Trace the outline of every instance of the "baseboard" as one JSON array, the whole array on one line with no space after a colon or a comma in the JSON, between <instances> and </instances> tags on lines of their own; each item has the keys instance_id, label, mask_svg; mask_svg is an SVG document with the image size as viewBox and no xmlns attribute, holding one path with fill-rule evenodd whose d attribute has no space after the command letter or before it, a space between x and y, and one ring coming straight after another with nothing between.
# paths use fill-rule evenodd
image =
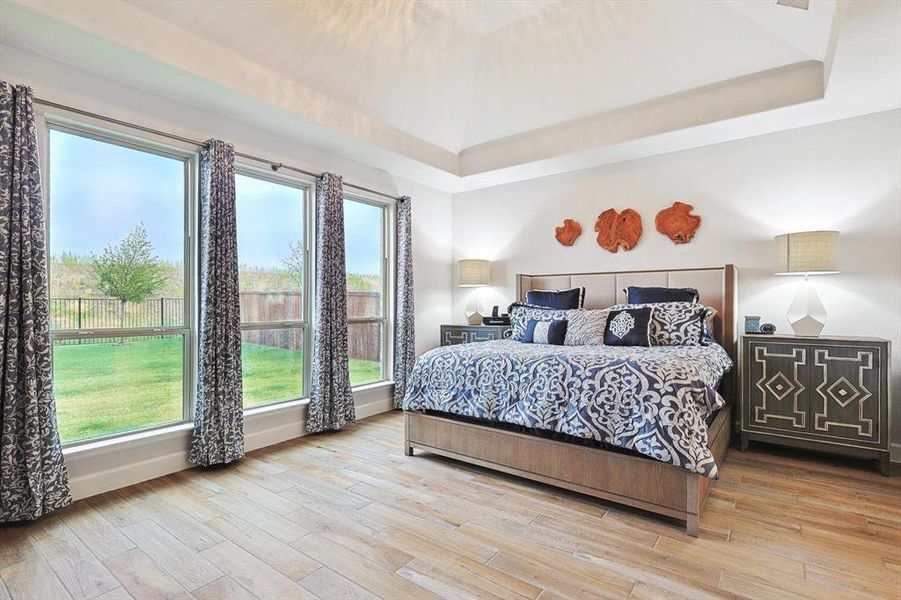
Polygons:
<instances>
[{"instance_id":1,"label":"baseboard","mask_svg":"<svg viewBox=\"0 0 901 600\"><path fill-rule=\"evenodd\" d=\"M189 468L193 466L187 459L191 436L191 431L180 431L177 435L143 443L140 448L128 448L110 453L92 453L85 455L66 456L66 464L69 474L71 493L76 500L138 483ZM150 457L142 459L141 455Z\"/></svg>"},{"instance_id":2,"label":"baseboard","mask_svg":"<svg viewBox=\"0 0 901 600\"><path fill-rule=\"evenodd\" d=\"M67 451L65 455L73 498L80 499L138 483L194 467L187 459L191 435L190 428L183 428L145 437L139 440L84 450ZM306 404L283 407L245 415L245 450L249 452L306 435ZM357 420L361 420L393 409L393 386L383 386L355 392Z\"/></svg>"},{"instance_id":3,"label":"baseboard","mask_svg":"<svg viewBox=\"0 0 901 600\"><path fill-rule=\"evenodd\" d=\"M393 397L385 398L368 402L364 404L356 406L356 414L357 420L361 420L379 414L393 410Z\"/></svg>"},{"instance_id":4,"label":"baseboard","mask_svg":"<svg viewBox=\"0 0 901 600\"><path fill-rule=\"evenodd\" d=\"M896 463L901 463L901 443L892 443L890 447L890 458L891 462Z\"/></svg>"}]
</instances>

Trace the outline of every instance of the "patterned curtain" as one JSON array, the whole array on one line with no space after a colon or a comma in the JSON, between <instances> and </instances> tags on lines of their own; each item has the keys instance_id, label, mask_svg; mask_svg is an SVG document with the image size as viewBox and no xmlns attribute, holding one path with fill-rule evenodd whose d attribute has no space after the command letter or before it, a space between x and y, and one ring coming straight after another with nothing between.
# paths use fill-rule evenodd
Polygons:
<instances>
[{"instance_id":1,"label":"patterned curtain","mask_svg":"<svg viewBox=\"0 0 901 600\"><path fill-rule=\"evenodd\" d=\"M34 519L71 503L68 478L60 444L52 386L44 214L32 90L0 81L0 387L0 500L0 523Z\"/></svg>"},{"instance_id":2,"label":"patterned curtain","mask_svg":"<svg viewBox=\"0 0 901 600\"><path fill-rule=\"evenodd\" d=\"M196 398L193 436L189 460L200 465L227 463L242 458L244 452L240 312L236 226L234 147L219 140L209 140L201 150L200 181L200 276L198 389Z\"/></svg>"},{"instance_id":3,"label":"patterned curtain","mask_svg":"<svg viewBox=\"0 0 901 600\"><path fill-rule=\"evenodd\" d=\"M397 409L402 407L407 385L407 380L415 361L414 298L411 206L410 197L403 196L396 202L395 219L396 242L395 246L396 280L394 356L394 405Z\"/></svg>"},{"instance_id":4,"label":"patterned curtain","mask_svg":"<svg viewBox=\"0 0 901 600\"><path fill-rule=\"evenodd\" d=\"M355 421L355 410L349 377L347 327L345 244L342 177L325 172L316 182L316 264L312 369L312 381L307 429L311 433L342 428L346 423Z\"/></svg>"}]
</instances>

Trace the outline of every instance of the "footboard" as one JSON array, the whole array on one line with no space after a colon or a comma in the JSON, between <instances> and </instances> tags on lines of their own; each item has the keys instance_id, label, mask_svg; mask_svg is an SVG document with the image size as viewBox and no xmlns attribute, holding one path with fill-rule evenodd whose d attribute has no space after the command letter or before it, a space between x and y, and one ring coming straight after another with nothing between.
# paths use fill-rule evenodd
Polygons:
<instances>
[{"instance_id":1,"label":"footboard","mask_svg":"<svg viewBox=\"0 0 901 600\"><path fill-rule=\"evenodd\" d=\"M690 535L697 536L700 510L709 489L710 480L681 468L645 458L563 442L417 412L406 412L405 416L406 440L406 453L411 456L415 448L548 484L683 520ZM730 411L727 407L720 411L710 429L710 447L718 464L725 455L730 433Z\"/></svg>"}]
</instances>

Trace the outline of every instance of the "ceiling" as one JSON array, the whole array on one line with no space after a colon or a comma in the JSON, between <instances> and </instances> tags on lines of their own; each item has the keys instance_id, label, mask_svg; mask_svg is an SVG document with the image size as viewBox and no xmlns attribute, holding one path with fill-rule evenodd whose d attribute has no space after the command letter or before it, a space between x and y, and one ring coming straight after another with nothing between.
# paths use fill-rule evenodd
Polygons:
<instances>
[{"instance_id":1,"label":"ceiling","mask_svg":"<svg viewBox=\"0 0 901 600\"><path fill-rule=\"evenodd\" d=\"M346 102L401 130L454 153L478 144L753 73L809 60L824 59L834 3L805 16L776 6L776 16L794 17L782 37L751 18L773 7L759 2L737 11L733 2L388 2L268 3L232 1L228 10L213 11L208 3L189 3L166 0L130 0L137 8L235 51L274 70ZM810 36L804 52L793 43Z\"/></svg>"},{"instance_id":2,"label":"ceiling","mask_svg":"<svg viewBox=\"0 0 901 600\"><path fill-rule=\"evenodd\" d=\"M240 116L251 124L280 124L279 132L440 188L458 191L696 145L782 126L779 118L760 121L760 116L829 100L835 79L840 60L867 60L844 78L879 77L878 98L848 99L808 121L899 106L901 15L896 2L857 2L845 5L833 0L812 0L807 11L758 0L674 1L670 2L452 1L448 0L289 2L259 0L222 2L135 0L122 3L14 0L4 3L1 42L85 68L168 97Z\"/></svg>"}]
</instances>

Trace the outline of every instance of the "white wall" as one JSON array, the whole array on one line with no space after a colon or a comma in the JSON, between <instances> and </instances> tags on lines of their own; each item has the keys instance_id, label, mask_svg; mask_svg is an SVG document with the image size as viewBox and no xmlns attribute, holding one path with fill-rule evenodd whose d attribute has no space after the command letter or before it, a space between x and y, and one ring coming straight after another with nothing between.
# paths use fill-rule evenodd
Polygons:
<instances>
[{"instance_id":1,"label":"white wall","mask_svg":"<svg viewBox=\"0 0 901 600\"><path fill-rule=\"evenodd\" d=\"M417 355L439 345L440 324L451 323L452 295L451 291L452 275L452 239L451 235L452 205L449 195L416 183L405 182L403 193L412 196L412 217L414 225L413 253L414 261L416 351Z\"/></svg>"},{"instance_id":2,"label":"white wall","mask_svg":"<svg viewBox=\"0 0 901 600\"><path fill-rule=\"evenodd\" d=\"M309 146L278 131L265 131L215 113L148 93L8 46L0 46L0 79L30 85L38 97L118 119L199 140L215 137L231 142L240 151L315 171L331 171L344 175L344 180L389 193L410 195L413 200L415 294L417 302L416 327L416 348L421 353L439 344L439 324L449 322L452 302L451 195ZM187 456L189 433L183 426L159 435L140 434L118 446L88 446L65 451L74 495L78 498L138 482L188 467ZM305 404L290 403L252 414L245 419L246 445L249 450L304 435ZM376 386L354 392L359 419L389 409L394 386Z\"/></svg>"},{"instance_id":3,"label":"white wall","mask_svg":"<svg viewBox=\"0 0 901 600\"><path fill-rule=\"evenodd\" d=\"M779 331L790 332L785 312L801 279L773 276L775 248L773 236L786 232L834 228L841 232L841 274L814 279L830 317L823 333L888 337L894 345L892 381L894 440L901 443L901 229L901 111L898 110L566 174L454 195L454 258L486 258L492 260L493 289L483 291L484 303L505 305L515 298L514 274L715 266L731 262L739 268L738 315L755 314L776 325ZM645 233L633 251L612 254L597 246L593 226L598 214L608 208L635 208L641 214ZM703 222L691 244L676 246L654 229L654 215L677 199L692 204ZM554 230L566 217L580 221L584 231L573 247L563 247L554 240ZM460 323L470 291L454 288L454 320Z\"/></svg>"}]
</instances>

